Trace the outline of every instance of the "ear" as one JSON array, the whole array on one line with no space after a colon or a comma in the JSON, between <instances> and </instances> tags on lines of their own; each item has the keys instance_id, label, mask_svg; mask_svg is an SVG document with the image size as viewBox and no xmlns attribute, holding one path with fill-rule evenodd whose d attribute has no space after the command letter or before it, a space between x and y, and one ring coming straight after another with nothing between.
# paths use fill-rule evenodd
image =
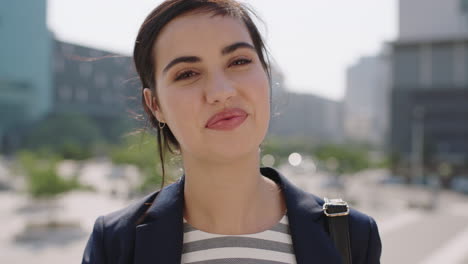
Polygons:
<instances>
[{"instance_id":1,"label":"ear","mask_svg":"<svg viewBox=\"0 0 468 264\"><path fill-rule=\"evenodd\" d=\"M153 92L148 88L144 88L143 93L144 98L147 106L151 111L155 117L156 117L159 122L165 122L164 116L163 115L158 104L157 103L156 98L157 97L153 96Z\"/></svg>"}]
</instances>

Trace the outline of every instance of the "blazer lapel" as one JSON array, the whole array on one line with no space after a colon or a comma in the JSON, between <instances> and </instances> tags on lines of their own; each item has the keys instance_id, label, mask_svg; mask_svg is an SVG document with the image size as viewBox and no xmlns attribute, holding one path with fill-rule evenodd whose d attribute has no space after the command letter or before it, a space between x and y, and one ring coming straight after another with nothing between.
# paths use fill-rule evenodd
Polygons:
<instances>
[{"instance_id":1,"label":"blazer lapel","mask_svg":"<svg viewBox=\"0 0 468 264\"><path fill-rule=\"evenodd\" d=\"M184 196L184 174L178 181L162 189L148 210L144 223L137 226L136 230L134 264L162 263L181 263L181 258L183 242L183 218ZM287 211L296 260L298 264L322 263L338 264L342 263L339 253L323 227L323 217L322 208L314 195L305 192L294 185L275 169L267 167L261 167L261 174L271 179L281 186L286 201Z\"/></svg>"},{"instance_id":2,"label":"blazer lapel","mask_svg":"<svg viewBox=\"0 0 468 264\"><path fill-rule=\"evenodd\" d=\"M278 183L282 188L286 203L287 209L287 213L296 259L298 264L322 263L337 264L342 264L340 255L329 236L325 231L323 227L323 220L324 215L322 211L322 207L317 201L317 197L300 189L291 183L280 173L272 168L262 167L261 173Z\"/></svg>"},{"instance_id":3,"label":"blazer lapel","mask_svg":"<svg viewBox=\"0 0 468 264\"><path fill-rule=\"evenodd\" d=\"M182 176L178 181L162 189L147 212L147 216L144 222L136 227L135 248L134 263L138 264L161 263L168 264L177 263L181 263L181 259L183 239L183 218L184 196L183 187L184 189L184 177Z\"/></svg>"}]
</instances>

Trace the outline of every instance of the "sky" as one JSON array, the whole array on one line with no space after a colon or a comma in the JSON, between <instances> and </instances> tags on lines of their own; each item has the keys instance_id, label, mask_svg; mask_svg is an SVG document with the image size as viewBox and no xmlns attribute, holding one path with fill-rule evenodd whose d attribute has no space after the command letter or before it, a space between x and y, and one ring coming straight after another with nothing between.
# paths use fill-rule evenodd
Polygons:
<instances>
[{"instance_id":1,"label":"sky","mask_svg":"<svg viewBox=\"0 0 468 264\"><path fill-rule=\"evenodd\" d=\"M381 51L383 44L396 39L397 33L397 0L286 0L242 0L251 6L264 22L258 24L265 37L267 45L274 60L284 75L286 89L297 92L314 94L335 100L341 100L345 92L346 69L357 62L360 57L376 55ZM59 40L65 41L127 55L131 54L138 29L146 16L162 0L79 0L48 0L47 21L49 28Z\"/></svg>"}]
</instances>

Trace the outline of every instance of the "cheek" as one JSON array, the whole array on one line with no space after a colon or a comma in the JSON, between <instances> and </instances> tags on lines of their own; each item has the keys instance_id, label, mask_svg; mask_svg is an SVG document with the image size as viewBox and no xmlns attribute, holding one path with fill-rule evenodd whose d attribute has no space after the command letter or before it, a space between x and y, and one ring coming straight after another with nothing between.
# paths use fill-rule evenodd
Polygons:
<instances>
[{"instance_id":1,"label":"cheek","mask_svg":"<svg viewBox=\"0 0 468 264\"><path fill-rule=\"evenodd\" d=\"M195 95L193 92L193 89L182 89L177 87L173 87L169 86L170 87L165 87L165 91L162 91L161 98L164 100L163 105L166 109L166 114L165 114L167 118L172 120L173 124L179 122L180 117L186 116L187 117L191 110L186 108L194 107L193 106Z\"/></svg>"},{"instance_id":2,"label":"cheek","mask_svg":"<svg viewBox=\"0 0 468 264\"><path fill-rule=\"evenodd\" d=\"M191 134L190 130L197 126L197 116L194 114L201 112L196 108L200 105L197 102L198 95L196 95L196 90L186 90L174 89L169 92L166 92L164 95L166 110L165 116L166 116L168 124L170 125L172 131L178 140L184 137L183 133L187 133Z\"/></svg>"},{"instance_id":3,"label":"cheek","mask_svg":"<svg viewBox=\"0 0 468 264\"><path fill-rule=\"evenodd\" d=\"M251 96L256 106L256 108L267 116L269 116L270 108L270 90L268 78L265 72L264 72L262 68L246 76L245 82L247 86L247 91Z\"/></svg>"}]
</instances>

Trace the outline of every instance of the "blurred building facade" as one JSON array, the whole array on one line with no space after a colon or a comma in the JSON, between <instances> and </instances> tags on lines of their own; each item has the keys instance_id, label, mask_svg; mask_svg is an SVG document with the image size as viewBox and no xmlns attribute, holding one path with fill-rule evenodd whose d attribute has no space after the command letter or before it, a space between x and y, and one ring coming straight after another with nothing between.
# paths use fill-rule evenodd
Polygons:
<instances>
[{"instance_id":1,"label":"blurred building facade","mask_svg":"<svg viewBox=\"0 0 468 264\"><path fill-rule=\"evenodd\" d=\"M271 116L268 134L273 136L284 137L292 137L306 141L311 144L330 143L339 143L343 141L342 110L342 102L330 100L316 95L291 92L286 86L284 76L278 64L271 64L271 88L272 93L271 112Z\"/></svg>"},{"instance_id":2,"label":"blurred building facade","mask_svg":"<svg viewBox=\"0 0 468 264\"><path fill-rule=\"evenodd\" d=\"M133 68L131 57L118 55L101 50L59 41L54 41L53 62L53 104L51 114L70 113L79 113L95 121L104 135L108 137L117 124L123 119L133 117L128 111L135 109L134 105L141 102L137 100L140 89L134 85L136 73Z\"/></svg>"},{"instance_id":3,"label":"blurred building facade","mask_svg":"<svg viewBox=\"0 0 468 264\"><path fill-rule=\"evenodd\" d=\"M71 111L84 113L91 116L100 117L113 117L120 115L125 102L124 89L124 84L128 83L131 76L137 74L131 69L132 61L130 56L120 56L107 52L74 44L59 41L55 41L53 56L53 110L56 112L64 112Z\"/></svg>"},{"instance_id":4,"label":"blurred building facade","mask_svg":"<svg viewBox=\"0 0 468 264\"><path fill-rule=\"evenodd\" d=\"M132 115L125 112L130 104L140 103L136 99L139 90L135 87L133 78L136 74L132 66L132 59L128 56L120 56L112 53L55 40L53 34L47 29L46 20L46 8L47 4L45 0L38 0L18 1L8 0L2 2L0 12L0 39L1 43L0 56L0 151L9 153L21 147L23 139L31 128L51 116L63 113L79 113L93 120L102 130L104 135L113 133L117 123L121 123L122 118L128 118Z\"/></svg>"},{"instance_id":5,"label":"blurred building facade","mask_svg":"<svg viewBox=\"0 0 468 264\"><path fill-rule=\"evenodd\" d=\"M363 57L353 65L347 69L346 76L346 89L343 104L343 108L344 134L347 141L368 144L381 148L385 147L388 142L389 104L388 102L390 81L389 58L387 52L381 52L379 55Z\"/></svg>"},{"instance_id":6,"label":"blurred building facade","mask_svg":"<svg viewBox=\"0 0 468 264\"><path fill-rule=\"evenodd\" d=\"M28 132L48 118L65 113L79 113L94 120L105 134L114 131L115 123L124 118L130 119L133 114L127 111L135 111L135 115L141 114L140 84L134 70L131 57L118 55L105 51L56 40L52 32L47 29L46 20L46 0L36 0L20 1L8 0L2 2L0 13L0 38L2 42L0 66L0 152L11 153L20 148ZM316 142L340 142L342 138L342 104L315 95L291 93L285 89L283 75L277 65L272 65L272 117L269 131L275 135L304 137Z\"/></svg>"},{"instance_id":7,"label":"blurred building facade","mask_svg":"<svg viewBox=\"0 0 468 264\"><path fill-rule=\"evenodd\" d=\"M272 117L271 119L269 133L278 136L295 137L304 139L315 144L326 143L339 143L343 141L342 103L314 95L310 94L304 94L289 92L284 92L283 96L273 102Z\"/></svg>"},{"instance_id":8,"label":"blurred building facade","mask_svg":"<svg viewBox=\"0 0 468 264\"><path fill-rule=\"evenodd\" d=\"M468 167L468 23L466 19L467 1L459 0L446 0L442 1L432 0L400 0L399 38L392 45L392 80L391 103L391 145L393 153L399 156L404 162L408 162L423 159L432 164L447 162L454 165Z\"/></svg>"},{"instance_id":9,"label":"blurred building facade","mask_svg":"<svg viewBox=\"0 0 468 264\"><path fill-rule=\"evenodd\" d=\"M0 55L0 148L6 148L10 145L15 145L20 140L15 133L7 133L25 125L43 118L51 109L53 91L51 66L53 45L52 36L46 26L46 0L28 0L24 1L4 0L0 12L0 40L1 44Z\"/></svg>"},{"instance_id":10,"label":"blurred building facade","mask_svg":"<svg viewBox=\"0 0 468 264\"><path fill-rule=\"evenodd\" d=\"M468 30L468 0L399 0L399 39L404 40L420 40L449 39L455 36L464 36Z\"/></svg>"}]
</instances>

